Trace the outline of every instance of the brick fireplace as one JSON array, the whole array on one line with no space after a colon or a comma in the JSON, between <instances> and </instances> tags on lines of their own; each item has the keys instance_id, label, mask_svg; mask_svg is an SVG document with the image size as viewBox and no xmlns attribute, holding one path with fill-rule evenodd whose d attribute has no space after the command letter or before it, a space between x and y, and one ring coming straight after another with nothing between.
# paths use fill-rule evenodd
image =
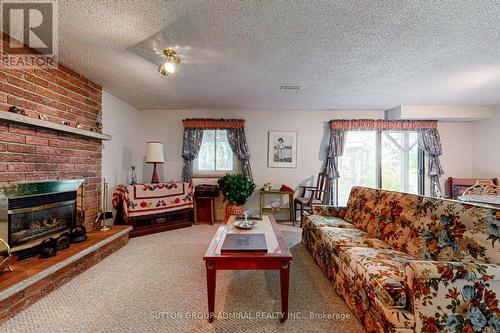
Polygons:
<instances>
[{"instance_id":1,"label":"brick fireplace","mask_svg":"<svg viewBox=\"0 0 500 333\"><path fill-rule=\"evenodd\" d=\"M0 183L63 179L85 179L85 225L90 228L97 214L99 198L99 186L101 181L102 153L102 144L101 140L56 130L6 121L0 121ZM55 124L62 124L77 127L87 130L94 129L101 118L102 102L102 87L60 63L58 68L47 69L12 67L7 69L0 65L0 112L9 112L9 108L16 106L24 110L26 116L51 122Z\"/></svg>"}]
</instances>

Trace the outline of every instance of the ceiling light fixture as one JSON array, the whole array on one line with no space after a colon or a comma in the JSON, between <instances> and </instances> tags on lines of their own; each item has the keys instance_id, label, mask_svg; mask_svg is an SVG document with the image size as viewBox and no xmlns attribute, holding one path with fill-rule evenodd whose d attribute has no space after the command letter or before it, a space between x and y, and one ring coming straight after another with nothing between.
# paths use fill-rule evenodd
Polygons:
<instances>
[{"instance_id":1,"label":"ceiling light fixture","mask_svg":"<svg viewBox=\"0 0 500 333\"><path fill-rule=\"evenodd\" d=\"M175 73L177 70L177 68L181 61L178 55L174 50L168 49L164 49L163 51L164 57L162 61L162 62L158 68L158 70L161 74L166 76L170 73Z\"/></svg>"}]
</instances>

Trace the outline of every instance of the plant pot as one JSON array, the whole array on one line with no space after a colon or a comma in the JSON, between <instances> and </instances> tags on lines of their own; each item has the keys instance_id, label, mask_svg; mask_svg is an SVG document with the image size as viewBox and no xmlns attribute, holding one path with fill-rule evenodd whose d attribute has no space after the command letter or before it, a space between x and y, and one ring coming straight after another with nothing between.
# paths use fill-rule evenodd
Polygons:
<instances>
[{"instance_id":1,"label":"plant pot","mask_svg":"<svg viewBox=\"0 0 500 333\"><path fill-rule=\"evenodd\" d=\"M240 215L244 213L244 206L242 205L227 204L225 207L225 217L228 218L232 215Z\"/></svg>"}]
</instances>

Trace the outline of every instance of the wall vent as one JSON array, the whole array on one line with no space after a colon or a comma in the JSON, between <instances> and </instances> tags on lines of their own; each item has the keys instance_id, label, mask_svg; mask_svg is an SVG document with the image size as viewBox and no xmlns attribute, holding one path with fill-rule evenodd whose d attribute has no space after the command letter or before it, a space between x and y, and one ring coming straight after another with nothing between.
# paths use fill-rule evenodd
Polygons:
<instances>
[{"instance_id":1,"label":"wall vent","mask_svg":"<svg viewBox=\"0 0 500 333\"><path fill-rule=\"evenodd\" d=\"M281 91L294 91L301 90L302 88L302 86L294 85L282 85L280 88Z\"/></svg>"}]
</instances>

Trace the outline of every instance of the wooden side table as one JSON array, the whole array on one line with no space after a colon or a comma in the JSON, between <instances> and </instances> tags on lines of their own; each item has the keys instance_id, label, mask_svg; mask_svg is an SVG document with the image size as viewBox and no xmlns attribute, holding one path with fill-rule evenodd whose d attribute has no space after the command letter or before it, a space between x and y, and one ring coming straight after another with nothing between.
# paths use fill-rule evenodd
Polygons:
<instances>
[{"instance_id":1,"label":"wooden side table","mask_svg":"<svg viewBox=\"0 0 500 333\"><path fill-rule=\"evenodd\" d=\"M278 189L273 189L266 191L261 189L259 192L260 194L260 214L262 217L263 213L270 213L274 214L276 213L285 212L289 213L289 216L293 226L295 225L295 219L294 200L294 196L295 192L291 191L282 191ZM275 195L288 196L288 207L264 207L265 197L267 195Z\"/></svg>"}]
</instances>

